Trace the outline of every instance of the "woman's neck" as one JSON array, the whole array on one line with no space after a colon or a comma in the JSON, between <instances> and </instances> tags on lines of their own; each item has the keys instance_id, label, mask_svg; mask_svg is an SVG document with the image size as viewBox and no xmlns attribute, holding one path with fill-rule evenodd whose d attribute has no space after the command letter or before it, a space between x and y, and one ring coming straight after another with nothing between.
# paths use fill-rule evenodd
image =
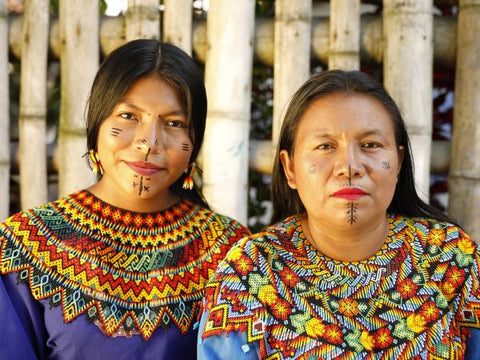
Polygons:
<instances>
[{"instance_id":1,"label":"woman's neck","mask_svg":"<svg viewBox=\"0 0 480 360\"><path fill-rule=\"evenodd\" d=\"M388 220L386 216L377 221L363 227L357 226L351 229L341 229L330 226L326 224L320 224L305 216L302 222L302 228L309 242L319 251L326 256L336 260L348 262L365 260L375 255L387 240L388 232Z\"/></svg>"}]
</instances>

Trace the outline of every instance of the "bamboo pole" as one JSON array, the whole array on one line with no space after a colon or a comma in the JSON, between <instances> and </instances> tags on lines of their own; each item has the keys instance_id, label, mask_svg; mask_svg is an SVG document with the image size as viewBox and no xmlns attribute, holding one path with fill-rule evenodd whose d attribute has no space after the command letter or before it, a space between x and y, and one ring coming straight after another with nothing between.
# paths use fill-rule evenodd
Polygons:
<instances>
[{"instance_id":1,"label":"bamboo pole","mask_svg":"<svg viewBox=\"0 0 480 360\"><path fill-rule=\"evenodd\" d=\"M310 76L311 27L312 9L312 0L299 0L295 1L287 0L276 0L275 5L275 14L274 65L274 83L275 91L274 95L272 132L273 150L275 150L277 144L282 122L283 113L287 106L290 98L295 92Z\"/></svg>"},{"instance_id":2,"label":"bamboo pole","mask_svg":"<svg viewBox=\"0 0 480 360\"><path fill-rule=\"evenodd\" d=\"M92 0L85 0L81 2L74 0L62 0L59 4L61 51L61 94L59 140L57 154L59 169L59 196L63 196L82 188L92 183L94 178L83 156L86 152L85 119L84 114L89 93L99 62L99 44L98 40L99 28L99 14L98 1Z\"/></svg>"},{"instance_id":3,"label":"bamboo pole","mask_svg":"<svg viewBox=\"0 0 480 360\"><path fill-rule=\"evenodd\" d=\"M190 55L192 54L192 23L193 9L192 0L164 0L165 9L163 15L163 40L178 46Z\"/></svg>"},{"instance_id":4,"label":"bamboo pole","mask_svg":"<svg viewBox=\"0 0 480 360\"><path fill-rule=\"evenodd\" d=\"M8 26L7 7L6 0L0 0L0 222L9 216L10 188L10 162L9 109L9 72L8 49Z\"/></svg>"},{"instance_id":5,"label":"bamboo pole","mask_svg":"<svg viewBox=\"0 0 480 360\"><path fill-rule=\"evenodd\" d=\"M432 121L433 23L433 5L432 0L384 0L384 82L385 86L397 103L404 118L411 141L413 155L415 162L415 178L417 189L423 199L428 200L429 194Z\"/></svg>"},{"instance_id":6,"label":"bamboo pole","mask_svg":"<svg viewBox=\"0 0 480 360\"><path fill-rule=\"evenodd\" d=\"M332 0L330 3L330 24L329 45L328 68L331 69L356 70L360 69L360 0Z\"/></svg>"},{"instance_id":7,"label":"bamboo pole","mask_svg":"<svg viewBox=\"0 0 480 360\"><path fill-rule=\"evenodd\" d=\"M160 23L159 4L159 0L128 0L128 4L125 21L125 28L126 40L129 41L142 38L147 39L160 39Z\"/></svg>"},{"instance_id":8,"label":"bamboo pole","mask_svg":"<svg viewBox=\"0 0 480 360\"><path fill-rule=\"evenodd\" d=\"M19 163L21 206L24 210L44 203L48 200L47 181L46 142L47 65L49 17L49 0L26 0L25 6L21 66L19 133Z\"/></svg>"},{"instance_id":9,"label":"bamboo pole","mask_svg":"<svg viewBox=\"0 0 480 360\"><path fill-rule=\"evenodd\" d=\"M453 68L455 64L456 50L456 17L441 17L435 16L434 21L434 58L435 66L446 68ZM383 60L383 25L382 18L377 15L362 15L361 19L360 52L361 62L365 64L381 64ZM254 58L260 65L273 66L274 50L274 20L266 18L256 18L255 25ZM101 22L100 39L102 54L107 55L114 49L124 44L126 40L124 19L121 15L117 17L103 17ZM325 17L313 17L312 22L312 40L311 51L312 61L328 64L329 51L328 47L329 39L329 19ZM192 36L194 57L201 63L205 63L206 51L206 21L197 19L193 24ZM10 15L9 44L12 58L21 58L21 40L22 16ZM58 22L53 18L50 35L50 49L54 57L59 58L60 50Z\"/></svg>"},{"instance_id":10,"label":"bamboo pole","mask_svg":"<svg viewBox=\"0 0 480 360\"><path fill-rule=\"evenodd\" d=\"M203 190L206 198L213 208L246 224L247 218L247 209L248 151L253 51L255 0L239 0L231 2L220 0L211 0L207 20L208 49L205 71L205 81L209 102L206 131L203 152L204 171L203 176Z\"/></svg>"},{"instance_id":11,"label":"bamboo pole","mask_svg":"<svg viewBox=\"0 0 480 360\"><path fill-rule=\"evenodd\" d=\"M455 84L455 98L452 147L452 158L449 181L449 211L478 243L480 241L480 159L478 155L480 151L480 68L479 64L480 54L480 43L477 38L480 33L480 0L459 0L457 51L457 62Z\"/></svg>"}]
</instances>

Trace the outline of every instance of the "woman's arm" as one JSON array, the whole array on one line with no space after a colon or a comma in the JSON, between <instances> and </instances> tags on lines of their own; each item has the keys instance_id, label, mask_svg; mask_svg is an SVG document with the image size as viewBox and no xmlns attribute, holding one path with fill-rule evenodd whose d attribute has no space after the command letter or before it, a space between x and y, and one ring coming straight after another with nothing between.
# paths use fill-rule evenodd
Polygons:
<instances>
[{"instance_id":1,"label":"woman's arm","mask_svg":"<svg viewBox=\"0 0 480 360\"><path fill-rule=\"evenodd\" d=\"M0 358L12 360L17 360L44 359L46 339L46 332L43 320L41 305L33 298L27 285L23 284L17 284L16 273L0 275L0 317L2 324L0 340Z\"/></svg>"}]
</instances>

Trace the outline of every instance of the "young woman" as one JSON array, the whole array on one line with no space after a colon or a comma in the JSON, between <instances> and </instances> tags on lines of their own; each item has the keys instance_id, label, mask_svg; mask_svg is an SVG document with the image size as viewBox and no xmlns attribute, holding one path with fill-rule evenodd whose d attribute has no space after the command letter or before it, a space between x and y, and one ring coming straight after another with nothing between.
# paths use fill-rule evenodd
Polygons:
<instances>
[{"instance_id":1,"label":"young woman","mask_svg":"<svg viewBox=\"0 0 480 360\"><path fill-rule=\"evenodd\" d=\"M301 87L292 99L284 120L272 178L273 224L263 232L242 240L230 251L207 286L199 336L199 359L406 359L464 359L468 328L480 327L479 251L467 234L444 215L422 201L415 190L408 136L398 108L382 86L360 72L327 71L314 76ZM476 355L471 351L469 359L477 359Z\"/></svg>"},{"instance_id":2,"label":"young woman","mask_svg":"<svg viewBox=\"0 0 480 360\"><path fill-rule=\"evenodd\" d=\"M0 225L0 318L2 322L2 334L0 338L0 359L188 359L196 357L196 331L194 327L205 284L233 243L248 234L248 230L233 220L217 214L209 209L191 177L204 134L207 103L203 80L191 58L175 46L152 40L137 40L120 47L105 59L95 79L88 104L87 133L89 157L100 181L90 187L43 206L15 214Z\"/></svg>"}]
</instances>

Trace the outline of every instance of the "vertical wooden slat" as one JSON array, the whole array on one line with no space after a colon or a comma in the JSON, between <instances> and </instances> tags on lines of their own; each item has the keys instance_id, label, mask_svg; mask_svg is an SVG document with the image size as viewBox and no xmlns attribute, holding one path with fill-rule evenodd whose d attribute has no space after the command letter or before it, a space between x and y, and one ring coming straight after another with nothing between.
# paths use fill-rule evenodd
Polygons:
<instances>
[{"instance_id":1,"label":"vertical wooden slat","mask_svg":"<svg viewBox=\"0 0 480 360\"><path fill-rule=\"evenodd\" d=\"M203 180L203 191L210 204L218 211L237 219L246 225L247 207L248 151L253 55L253 47L255 0L239 0L235 1L211 0L207 20L207 54L205 74L206 86L209 102L206 131L203 152L204 167Z\"/></svg>"},{"instance_id":2,"label":"vertical wooden slat","mask_svg":"<svg viewBox=\"0 0 480 360\"><path fill-rule=\"evenodd\" d=\"M10 163L9 108L9 73L8 50L8 22L6 0L0 0L0 221L3 221L9 214L10 190L9 182L10 178Z\"/></svg>"},{"instance_id":3,"label":"vertical wooden slat","mask_svg":"<svg viewBox=\"0 0 480 360\"><path fill-rule=\"evenodd\" d=\"M384 0L384 84L398 105L406 123L411 142L415 165L415 177L416 185L420 195L424 200L428 200L429 194L432 121L433 26L433 5L432 0Z\"/></svg>"},{"instance_id":4,"label":"vertical wooden slat","mask_svg":"<svg viewBox=\"0 0 480 360\"><path fill-rule=\"evenodd\" d=\"M126 40L129 41L142 38L147 39L160 39L160 23L159 4L159 0L128 0L128 7L126 12L125 25Z\"/></svg>"},{"instance_id":5,"label":"vertical wooden slat","mask_svg":"<svg viewBox=\"0 0 480 360\"><path fill-rule=\"evenodd\" d=\"M63 196L86 186L94 181L94 177L83 156L86 152L85 122L86 104L91 86L98 67L99 59L99 8L98 1L92 0L85 0L80 2L75 0L62 0L59 4L61 51L61 93L59 142L57 152L59 167L59 196Z\"/></svg>"},{"instance_id":6,"label":"vertical wooden slat","mask_svg":"<svg viewBox=\"0 0 480 360\"><path fill-rule=\"evenodd\" d=\"M360 0L332 0L330 3L329 45L328 68L331 69L356 70L360 69Z\"/></svg>"},{"instance_id":7,"label":"vertical wooden slat","mask_svg":"<svg viewBox=\"0 0 480 360\"><path fill-rule=\"evenodd\" d=\"M164 0L165 9L163 13L163 41L174 44L174 45L178 46L190 55L192 54L192 23L193 7L192 0Z\"/></svg>"},{"instance_id":8,"label":"vertical wooden slat","mask_svg":"<svg viewBox=\"0 0 480 360\"><path fill-rule=\"evenodd\" d=\"M47 202L46 137L47 65L49 17L49 0L26 0L23 27L23 36L21 62L20 108L19 127L19 162L21 205L23 210Z\"/></svg>"},{"instance_id":9,"label":"vertical wooden slat","mask_svg":"<svg viewBox=\"0 0 480 360\"><path fill-rule=\"evenodd\" d=\"M459 0L459 8L457 30L457 53L455 87L455 97L452 148L449 182L449 211L479 244L480 242L480 115L480 43L479 39L480 29L480 0Z\"/></svg>"},{"instance_id":10,"label":"vertical wooden slat","mask_svg":"<svg viewBox=\"0 0 480 360\"><path fill-rule=\"evenodd\" d=\"M276 0L275 5L274 46L274 92L272 142L274 152L278 142L278 137L280 132L283 113L286 109L289 100L294 93L310 76L311 29L312 7L312 0L299 0L295 1L287 0Z\"/></svg>"}]
</instances>

